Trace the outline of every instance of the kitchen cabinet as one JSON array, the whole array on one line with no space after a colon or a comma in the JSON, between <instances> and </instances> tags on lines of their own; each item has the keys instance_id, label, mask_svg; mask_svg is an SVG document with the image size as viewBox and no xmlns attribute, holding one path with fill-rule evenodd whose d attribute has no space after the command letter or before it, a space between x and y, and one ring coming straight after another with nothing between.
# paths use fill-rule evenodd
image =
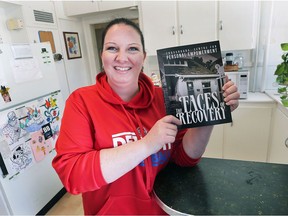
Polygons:
<instances>
[{"instance_id":1,"label":"kitchen cabinet","mask_svg":"<svg viewBox=\"0 0 288 216\"><path fill-rule=\"evenodd\" d=\"M240 50L251 49L255 48L256 44L256 40L258 11L258 1L219 1L219 34L219 38L221 45L221 50Z\"/></svg>"},{"instance_id":2,"label":"kitchen cabinet","mask_svg":"<svg viewBox=\"0 0 288 216\"><path fill-rule=\"evenodd\" d=\"M163 2L155 1L141 1L139 6L140 10L139 9L140 26L142 29L144 37L146 42L145 47L146 45L146 51L148 55L156 55L156 50L162 48L174 46L177 44L176 32L177 28L176 12L176 1L167 1Z\"/></svg>"},{"instance_id":3,"label":"kitchen cabinet","mask_svg":"<svg viewBox=\"0 0 288 216\"><path fill-rule=\"evenodd\" d=\"M279 105L274 111L273 120L272 135L271 139L269 152L268 157L268 162L275 163L279 163L288 164L288 114L287 116L288 111L286 109L286 114L284 113L286 108L282 107L282 105Z\"/></svg>"},{"instance_id":4,"label":"kitchen cabinet","mask_svg":"<svg viewBox=\"0 0 288 216\"><path fill-rule=\"evenodd\" d=\"M203 156L205 157L216 158L223 158L223 149L224 131L224 125L215 125L214 127L209 141L204 154Z\"/></svg>"},{"instance_id":5,"label":"kitchen cabinet","mask_svg":"<svg viewBox=\"0 0 288 216\"><path fill-rule=\"evenodd\" d=\"M99 10L98 3L90 0L85 0L83 1L63 1L63 6L66 16L72 16L85 14L89 13L98 12Z\"/></svg>"},{"instance_id":6,"label":"kitchen cabinet","mask_svg":"<svg viewBox=\"0 0 288 216\"><path fill-rule=\"evenodd\" d=\"M179 1L177 5L178 7L177 14L178 12L178 29L177 27L179 38L179 44L183 45L184 44L190 44L209 41L214 40L217 38L216 30L217 26L215 21L217 16L217 1Z\"/></svg>"},{"instance_id":7,"label":"kitchen cabinet","mask_svg":"<svg viewBox=\"0 0 288 216\"><path fill-rule=\"evenodd\" d=\"M203 156L205 157L218 158L242 160L254 161L267 162L267 158L269 145L271 126L273 109L275 104L274 101L264 94L260 93L249 93L248 98L249 99L241 100L238 108L232 112L232 116L233 122L219 125L215 125L205 152Z\"/></svg>"},{"instance_id":8,"label":"kitchen cabinet","mask_svg":"<svg viewBox=\"0 0 288 216\"><path fill-rule=\"evenodd\" d=\"M240 103L239 107L232 113L233 123L224 125L223 159L234 159L252 161L266 162L267 160L268 146L270 134L271 119L273 107L273 103L259 103L261 104L253 103Z\"/></svg>"},{"instance_id":9,"label":"kitchen cabinet","mask_svg":"<svg viewBox=\"0 0 288 216\"><path fill-rule=\"evenodd\" d=\"M146 42L147 55L156 55L156 50L162 48L180 45L190 44L215 40L220 40L221 50L242 50L255 48L257 12L258 5L257 1L174 1L141 1L139 4L139 15L141 26Z\"/></svg>"},{"instance_id":10,"label":"kitchen cabinet","mask_svg":"<svg viewBox=\"0 0 288 216\"><path fill-rule=\"evenodd\" d=\"M105 0L99 1L83 0L81 1L63 1L63 7L66 15L69 16L82 15L90 13L104 11L118 9L127 7L136 6L135 1L109 1Z\"/></svg>"},{"instance_id":11,"label":"kitchen cabinet","mask_svg":"<svg viewBox=\"0 0 288 216\"><path fill-rule=\"evenodd\" d=\"M146 50L148 55L156 55L156 51L157 49L180 45L202 42L208 41L216 39L216 12L217 4L213 1L196 1L198 2L190 1L141 1L139 5L139 14L141 26L146 43Z\"/></svg>"},{"instance_id":12,"label":"kitchen cabinet","mask_svg":"<svg viewBox=\"0 0 288 216\"><path fill-rule=\"evenodd\" d=\"M118 9L129 7L132 7L137 5L135 1L118 1L104 0L100 0L102 1L98 1L99 9L101 11L113 10Z\"/></svg>"}]
</instances>

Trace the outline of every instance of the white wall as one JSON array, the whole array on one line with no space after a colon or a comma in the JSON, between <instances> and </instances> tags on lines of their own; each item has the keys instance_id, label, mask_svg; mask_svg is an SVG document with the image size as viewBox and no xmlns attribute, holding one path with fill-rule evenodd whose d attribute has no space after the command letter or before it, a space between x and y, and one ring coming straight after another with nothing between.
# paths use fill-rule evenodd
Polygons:
<instances>
[{"instance_id":1,"label":"white wall","mask_svg":"<svg viewBox=\"0 0 288 216\"><path fill-rule=\"evenodd\" d=\"M61 30L61 32L77 32L79 36L80 43L82 55L82 58L75 59L71 60L67 60L65 61L65 65L69 87L69 88L71 92L78 88L80 83L84 85L89 85L87 84L95 83L95 81L90 79L90 74L88 69L87 54L87 49L86 49L84 33L83 31L82 24L80 21L72 21L64 19L59 19L59 27ZM63 41L63 39L61 43L62 49L63 50L65 50L65 45ZM67 59L67 58L66 50L63 54L64 58Z\"/></svg>"},{"instance_id":2,"label":"white wall","mask_svg":"<svg viewBox=\"0 0 288 216\"><path fill-rule=\"evenodd\" d=\"M7 20L6 16L4 7L6 7L2 4L0 4L0 43L6 42L9 43L11 42L11 39L10 34L7 28L6 27L6 18Z\"/></svg>"},{"instance_id":3,"label":"white wall","mask_svg":"<svg viewBox=\"0 0 288 216\"><path fill-rule=\"evenodd\" d=\"M260 91L264 91L266 89L270 90L273 89L277 89L276 78L274 74L277 65L282 61L281 56L283 53L280 46L281 43L288 43L288 15L287 11L288 5L288 1L262 1L261 4L261 17L260 30L258 52L259 50L258 73L258 85Z\"/></svg>"}]
</instances>

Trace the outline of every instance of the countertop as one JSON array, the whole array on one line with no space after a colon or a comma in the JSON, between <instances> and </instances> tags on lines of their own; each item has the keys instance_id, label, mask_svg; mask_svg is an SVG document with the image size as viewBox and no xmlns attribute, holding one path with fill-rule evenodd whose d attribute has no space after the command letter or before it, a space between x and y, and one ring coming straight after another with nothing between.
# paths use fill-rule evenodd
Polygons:
<instances>
[{"instance_id":1,"label":"countertop","mask_svg":"<svg viewBox=\"0 0 288 216\"><path fill-rule=\"evenodd\" d=\"M265 90L265 94L266 94L272 99L276 102L280 104L283 104L281 103L280 94L276 91L278 90Z\"/></svg>"},{"instance_id":2,"label":"countertop","mask_svg":"<svg viewBox=\"0 0 288 216\"><path fill-rule=\"evenodd\" d=\"M154 188L154 192L159 204L168 214L201 215L252 215L288 215L288 165L234 160L205 158L202 158L199 164L194 167L180 167L174 164L170 164L163 170L157 176Z\"/></svg>"},{"instance_id":3,"label":"countertop","mask_svg":"<svg viewBox=\"0 0 288 216\"><path fill-rule=\"evenodd\" d=\"M262 92L248 92L247 98L245 99L239 99L239 102L242 103L256 102L259 103L271 103L275 102L273 98L270 97L266 94Z\"/></svg>"},{"instance_id":4,"label":"countertop","mask_svg":"<svg viewBox=\"0 0 288 216\"><path fill-rule=\"evenodd\" d=\"M276 102L279 109L287 116L288 116L288 107L284 107L282 103L280 98L280 94L276 91L278 90L266 90L265 93L266 94Z\"/></svg>"}]
</instances>

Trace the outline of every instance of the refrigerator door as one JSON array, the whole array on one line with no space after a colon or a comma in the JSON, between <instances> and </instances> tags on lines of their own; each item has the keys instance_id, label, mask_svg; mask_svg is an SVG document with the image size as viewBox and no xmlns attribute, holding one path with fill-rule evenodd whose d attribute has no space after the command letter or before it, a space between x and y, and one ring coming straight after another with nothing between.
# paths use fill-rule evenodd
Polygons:
<instances>
[{"instance_id":1,"label":"refrigerator door","mask_svg":"<svg viewBox=\"0 0 288 216\"><path fill-rule=\"evenodd\" d=\"M53 59L51 48L49 43L39 43L41 44L21 45L14 45L0 44L0 83L1 87L0 108L0 160L0 203L0 215L4 214L17 215L36 215L63 187L51 163L56 153L54 149L55 143L58 137L64 103L61 93L58 78ZM8 98L6 93L9 93Z\"/></svg>"}]
</instances>

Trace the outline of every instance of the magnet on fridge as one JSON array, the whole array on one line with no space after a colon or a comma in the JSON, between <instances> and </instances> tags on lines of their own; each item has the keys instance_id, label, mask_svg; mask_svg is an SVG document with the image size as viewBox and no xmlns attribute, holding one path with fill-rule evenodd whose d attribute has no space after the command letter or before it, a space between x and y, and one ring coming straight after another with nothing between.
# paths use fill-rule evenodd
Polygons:
<instances>
[{"instance_id":1,"label":"magnet on fridge","mask_svg":"<svg viewBox=\"0 0 288 216\"><path fill-rule=\"evenodd\" d=\"M9 89L11 89L1 85L1 90L0 91L3 99L5 103L10 102L11 102L11 98L9 93Z\"/></svg>"}]
</instances>

